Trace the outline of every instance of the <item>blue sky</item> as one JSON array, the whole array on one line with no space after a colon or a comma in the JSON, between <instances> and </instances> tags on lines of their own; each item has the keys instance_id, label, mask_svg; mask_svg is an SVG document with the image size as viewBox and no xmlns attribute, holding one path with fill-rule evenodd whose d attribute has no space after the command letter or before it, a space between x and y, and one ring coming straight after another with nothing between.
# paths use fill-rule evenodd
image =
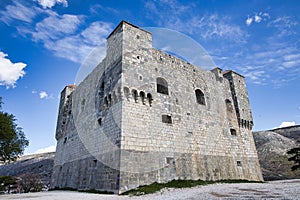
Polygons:
<instances>
[{"instance_id":1,"label":"blue sky","mask_svg":"<svg viewBox=\"0 0 300 200\"><path fill-rule=\"evenodd\" d=\"M30 142L30 146L26 149L26 153L39 152L52 149L56 142L54 138L60 93L64 86L75 82L75 77L83 61L96 46L100 46L99 59L105 55L105 39L122 19L141 27L163 27L178 31L190 37L199 43L212 57L217 66L225 70L231 69L245 76L247 81L248 89L255 125L253 130L264 130L285 125L300 124L300 13L300 2L296 0L281 1L277 0L230 1L214 0L209 1L141 0L122 1L94 0L87 1L79 0L1 0L0 5L0 95L4 100L3 110L14 114Z\"/></svg>"}]
</instances>

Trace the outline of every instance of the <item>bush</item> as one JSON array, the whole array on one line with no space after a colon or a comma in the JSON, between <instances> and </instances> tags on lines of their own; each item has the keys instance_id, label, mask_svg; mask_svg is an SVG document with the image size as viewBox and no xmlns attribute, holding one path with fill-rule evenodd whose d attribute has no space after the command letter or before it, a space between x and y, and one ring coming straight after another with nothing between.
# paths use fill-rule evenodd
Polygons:
<instances>
[{"instance_id":1,"label":"bush","mask_svg":"<svg viewBox=\"0 0 300 200\"><path fill-rule=\"evenodd\" d=\"M38 174L34 174L30 172L27 172L19 177L18 185L19 191L24 193L33 192L38 192L42 190L42 183L40 178Z\"/></svg>"},{"instance_id":2,"label":"bush","mask_svg":"<svg viewBox=\"0 0 300 200\"><path fill-rule=\"evenodd\" d=\"M17 185L16 178L11 176L0 176L0 194L9 193L11 193L11 191L16 189L17 187Z\"/></svg>"}]
</instances>

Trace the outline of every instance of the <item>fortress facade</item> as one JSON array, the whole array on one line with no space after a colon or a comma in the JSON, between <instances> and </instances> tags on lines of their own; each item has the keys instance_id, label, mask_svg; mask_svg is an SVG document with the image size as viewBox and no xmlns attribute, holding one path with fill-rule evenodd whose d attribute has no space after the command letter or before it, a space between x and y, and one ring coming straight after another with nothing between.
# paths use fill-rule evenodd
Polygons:
<instances>
[{"instance_id":1,"label":"fortress facade","mask_svg":"<svg viewBox=\"0 0 300 200\"><path fill-rule=\"evenodd\" d=\"M52 183L52 188L72 188L80 190L88 190L92 189L117 193L155 182L167 182L174 179L191 180L206 180L239 179L263 181L251 129L253 124L245 80L243 76L233 71L223 71L218 68L208 71L195 66L159 50L152 48L152 34L123 20L107 38L107 51L106 56L100 64L77 86L71 85L65 87L61 94L56 134L57 146Z\"/></svg>"}]
</instances>

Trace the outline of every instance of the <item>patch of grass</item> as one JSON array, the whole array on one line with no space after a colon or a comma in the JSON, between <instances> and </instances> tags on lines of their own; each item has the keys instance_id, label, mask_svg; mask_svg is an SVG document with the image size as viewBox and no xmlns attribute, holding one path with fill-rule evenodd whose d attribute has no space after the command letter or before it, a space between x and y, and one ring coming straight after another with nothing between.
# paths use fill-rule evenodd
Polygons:
<instances>
[{"instance_id":1,"label":"patch of grass","mask_svg":"<svg viewBox=\"0 0 300 200\"><path fill-rule=\"evenodd\" d=\"M225 180L213 181L193 180L172 180L172 181L165 183L159 183L155 182L149 185L141 186L135 189L130 190L123 193L120 195L130 195L139 196L141 195L154 193L164 188L188 188L197 186L201 185L205 185L217 183L263 183L259 181L238 180Z\"/></svg>"},{"instance_id":2,"label":"patch of grass","mask_svg":"<svg viewBox=\"0 0 300 200\"><path fill-rule=\"evenodd\" d=\"M78 192L92 193L99 194L115 194L113 192L105 191L100 191L95 189L92 189L88 190L78 190Z\"/></svg>"},{"instance_id":3,"label":"patch of grass","mask_svg":"<svg viewBox=\"0 0 300 200\"><path fill-rule=\"evenodd\" d=\"M114 194L113 192L107 191L102 191L94 189L86 190L80 190L73 188L70 187L58 188L57 187L53 189L49 189L49 191L59 190L70 191L75 191L88 193L103 194Z\"/></svg>"}]
</instances>

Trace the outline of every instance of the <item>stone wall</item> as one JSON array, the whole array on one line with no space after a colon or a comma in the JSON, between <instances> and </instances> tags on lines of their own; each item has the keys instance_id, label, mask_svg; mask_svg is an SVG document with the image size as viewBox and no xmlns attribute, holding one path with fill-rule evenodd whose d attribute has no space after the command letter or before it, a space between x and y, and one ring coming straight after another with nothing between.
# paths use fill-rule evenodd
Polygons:
<instances>
[{"instance_id":1,"label":"stone wall","mask_svg":"<svg viewBox=\"0 0 300 200\"><path fill-rule=\"evenodd\" d=\"M152 48L152 39L150 33L126 22L121 22L108 38L107 56L68 97L72 105L67 106L70 110L66 124L61 124L62 109L66 107L66 103L61 103L59 114L57 131L62 130L58 136L57 150L53 178L53 187L70 187L80 189L93 189L109 191L119 193L143 185L155 182L165 182L175 179L199 179L208 180L233 179L262 180L260 169L251 131L252 125L252 117L244 77L231 71L227 72L223 75L222 70L217 68L210 72L192 65L173 56ZM64 90L61 96L66 96ZM66 102L63 98L60 102Z\"/></svg>"}]
</instances>

